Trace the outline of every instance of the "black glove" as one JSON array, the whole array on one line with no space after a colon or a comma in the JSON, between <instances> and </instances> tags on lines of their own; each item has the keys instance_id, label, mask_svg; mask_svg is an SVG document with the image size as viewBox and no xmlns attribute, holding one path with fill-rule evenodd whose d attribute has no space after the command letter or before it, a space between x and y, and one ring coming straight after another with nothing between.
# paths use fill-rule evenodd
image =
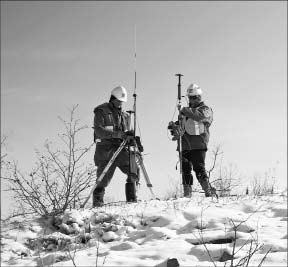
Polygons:
<instances>
[{"instance_id":1,"label":"black glove","mask_svg":"<svg viewBox=\"0 0 288 267\"><path fill-rule=\"evenodd\" d=\"M134 136L134 131L132 130L128 130L130 131L126 131L125 134L128 136Z\"/></svg>"},{"instance_id":2,"label":"black glove","mask_svg":"<svg viewBox=\"0 0 288 267\"><path fill-rule=\"evenodd\" d=\"M179 121L173 122L172 120L168 125L168 129L169 129L172 136L172 141L175 141L179 139L181 135L181 128L179 124Z\"/></svg>"},{"instance_id":3,"label":"black glove","mask_svg":"<svg viewBox=\"0 0 288 267\"><path fill-rule=\"evenodd\" d=\"M142 144L139 136L136 136L136 143L139 150L139 152L143 152L144 150L144 148Z\"/></svg>"}]
</instances>

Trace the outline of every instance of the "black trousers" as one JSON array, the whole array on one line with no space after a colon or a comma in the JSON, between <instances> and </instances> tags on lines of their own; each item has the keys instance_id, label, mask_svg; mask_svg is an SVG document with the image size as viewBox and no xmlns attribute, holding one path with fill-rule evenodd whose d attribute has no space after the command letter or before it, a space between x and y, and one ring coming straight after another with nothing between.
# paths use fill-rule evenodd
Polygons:
<instances>
[{"instance_id":1,"label":"black trousers","mask_svg":"<svg viewBox=\"0 0 288 267\"><path fill-rule=\"evenodd\" d=\"M98 189L102 189L106 188L109 184L112 178L117 167L125 174L127 175L126 183L132 183L136 182L140 178L138 177L133 175L133 176L129 175L130 166L129 163L129 152L125 149L123 149L118 155L115 160L113 164L112 164L102 180L98 183L96 188ZM97 168L97 177L99 177L102 173L109 161L110 160L106 160L104 161L100 161ZM139 176L139 168L137 165L137 173Z\"/></svg>"},{"instance_id":2,"label":"black trousers","mask_svg":"<svg viewBox=\"0 0 288 267\"><path fill-rule=\"evenodd\" d=\"M182 153L182 183L188 185L192 185L193 181L192 170L196 173L197 180L201 183L204 180L208 178L205 167L205 164L206 150L184 150Z\"/></svg>"}]
</instances>

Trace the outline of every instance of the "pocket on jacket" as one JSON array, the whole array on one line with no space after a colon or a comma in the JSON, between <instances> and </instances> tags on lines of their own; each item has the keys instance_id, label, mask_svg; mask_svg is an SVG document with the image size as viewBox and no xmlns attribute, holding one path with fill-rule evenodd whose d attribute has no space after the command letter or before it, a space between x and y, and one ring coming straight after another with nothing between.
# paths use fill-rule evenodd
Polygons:
<instances>
[{"instance_id":1,"label":"pocket on jacket","mask_svg":"<svg viewBox=\"0 0 288 267\"><path fill-rule=\"evenodd\" d=\"M106 113L105 112L104 117L105 126L113 126L113 117L112 113Z\"/></svg>"}]
</instances>

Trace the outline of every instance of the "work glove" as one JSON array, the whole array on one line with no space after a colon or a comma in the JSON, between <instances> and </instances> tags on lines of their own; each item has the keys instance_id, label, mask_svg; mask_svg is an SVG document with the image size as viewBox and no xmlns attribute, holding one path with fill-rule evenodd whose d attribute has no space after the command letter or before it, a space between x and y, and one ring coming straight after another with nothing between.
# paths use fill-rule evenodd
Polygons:
<instances>
[{"instance_id":1,"label":"work glove","mask_svg":"<svg viewBox=\"0 0 288 267\"><path fill-rule=\"evenodd\" d=\"M189 116L192 112L190 108L188 107L183 107L181 110L181 114L185 115L186 117L190 117Z\"/></svg>"},{"instance_id":2,"label":"work glove","mask_svg":"<svg viewBox=\"0 0 288 267\"><path fill-rule=\"evenodd\" d=\"M175 122L171 121L168 125L168 129L169 129L172 136L172 141L175 141L179 139L182 135L181 128L178 121Z\"/></svg>"},{"instance_id":3,"label":"work glove","mask_svg":"<svg viewBox=\"0 0 288 267\"><path fill-rule=\"evenodd\" d=\"M134 131L132 130L128 130L130 131L126 131L125 134L128 136L134 136Z\"/></svg>"},{"instance_id":4,"label":"work glove","mask_svg":"<svg viewBox=\"0 0 288 267\"><path fill-rule=\"evenodd\" d=\"M136 136L136 143L139 150L139 152L143 152L144 150L144 148L142 144L139 136Z\"/></svg>"},{"instance_id":5,"label":"work glove","mask_svg":"<svg viewBox=\"0 0 288 267\"><path fill-rule=\"evenodd\" d=\"M133 130L128 130L130 131L126 131L125 133L127 141L131 144L129 145L135 145L134 132Z\"/></svg>"},{"instance_id":6,"label":"work glove","mask_svg":"<svg viewBox=\"0 0 288 267\"><path fill-rule=\"evenodd\" d=\"M176 141L179 140L180 136L181 136L180 129L179 128L175 128L171 134L173 137L172 136L172 141Z\"/></svg>"},{"instance_id":7,"label":"work glove","mask_svg":"<svg viewBox=\"0 0 288 267\"><path fill-rule=\"evenodd\" d=\"M112 138L123 139L123 140L127 138L125 137L127 137L125 133L121 131L113 131L112 134Z\"/></svg>"}]
</instances>

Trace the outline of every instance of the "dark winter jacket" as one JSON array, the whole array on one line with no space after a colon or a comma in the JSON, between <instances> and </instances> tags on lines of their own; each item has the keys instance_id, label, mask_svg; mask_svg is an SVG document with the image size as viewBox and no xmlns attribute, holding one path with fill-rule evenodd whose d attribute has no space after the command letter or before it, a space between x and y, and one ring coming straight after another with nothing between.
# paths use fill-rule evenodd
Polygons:
<instances>
[{"instance_id":1,"label":"dark winter jacket","mask_svg":"<svg viewBox=\"0 0 288 267\"><path fill-rule=\"evenodd\" d=\"M198 106L194 107L185 107L181 109L181 114L183 115L182 124L183 129L185 129L184 135L182 137L182 150L207 150L210 135L209 128L213 120L213 112L211 108L207 106L204 102L200 102Z\"/></svg>"},{"instance_id":2,"label":"dark winter jacket","mask_svg":"<svg viewBox=\"0 0 288 267\"><path fill-rule=\"evenodd\" d=\"M94 109L94 140L96 143L96 149L94 157L95 164L98 165L99 161L105 161L110 159L119 146L122 141L121 139L117 139L112 137L112 133L118 131L126 132L126 131L130 130L130 115L120 109L115 108L111 102L105 103L98 106Z\"/></svg>"}]
</instances>

